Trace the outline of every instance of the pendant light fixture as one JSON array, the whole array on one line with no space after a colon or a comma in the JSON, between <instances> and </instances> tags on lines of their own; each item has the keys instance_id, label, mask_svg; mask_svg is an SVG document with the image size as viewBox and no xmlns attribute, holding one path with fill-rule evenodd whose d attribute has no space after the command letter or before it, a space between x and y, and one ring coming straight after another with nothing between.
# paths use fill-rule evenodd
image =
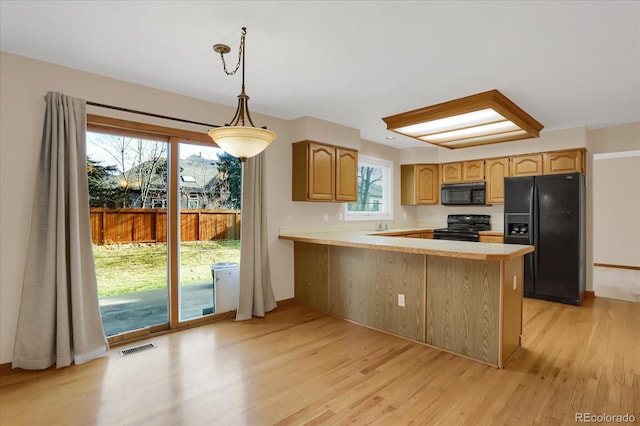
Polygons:
<instances>
[{"instance_id":1,"label":"pendant light fixture","mask_svg":"<svg viewBox=\"0 0 640 426\"><path fill-rule=\"evenodd\" d=\"M383 118L387 125L387 129L437 146L453 149L538 137L543 125L537 121L496 89L489 91L395 115Z\"/></svg>"},{"instance_id":2,"label":"pendant light fixture","mask_svg":"<svg viewBox=\"0 0 640 426\"><path fill-rule=\"evenodd\" d=\"M234 116L230 122L221 127L212 129L207 133L219 147L231 155L243 161L262 152L276 137L275 133L264 126L260 128L254 126L248 107L249 96L245 93L244 69L245 65L245 47L246 27L242 27L241 39L238 56L238 63L233 71L228 71L225 60L224 55L230 52L229 46L222 44L213 45L213 50L221 56L224 70L227 75L234 75L242 64L242 81L241 92L238 96L238 105Z\"/></svg>"}]
</instances>

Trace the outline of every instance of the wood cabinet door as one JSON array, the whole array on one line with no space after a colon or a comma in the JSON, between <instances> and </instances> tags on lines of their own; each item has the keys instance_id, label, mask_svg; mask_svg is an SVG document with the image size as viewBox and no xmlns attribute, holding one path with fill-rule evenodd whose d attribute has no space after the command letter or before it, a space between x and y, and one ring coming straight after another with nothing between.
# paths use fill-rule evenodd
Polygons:
<instances>
[{"instance_id":1,"label":"wood cabinet door","mask_svg":"<svg viewBox=\"0 0 640 426\"><path fill-rule=\"evenodd\" d=\"M330 201L335 199L335 148L331 146L310 142L308 146L308 200L328 200Z\"/></svg>"},{"instance_id":2,"label":"wood cabinet door","mask_svg":"<svg viewBox=\"0 0 640 426\"><path fill-rule=\"evenodd\" d=\"M466 161L462 163L462 170L463 174L462 179L465 182L472 182L483 181L485 177L484 160L474 160L472 161Z\"/></svg>"},{"instance_id":3,"label":"wood cabinet door","mask_svg":"<svg viewBox=\"0 0 640 426\"><path fill-rule=\"evenodd\" d=\"M439 189L438 170L438 166L433 164L420 164L416 166L416 198L417 204L437 204L439 200Z\"/></svg>"},{"instance_id":4,"label":"wood cabinet door","mask_svg":"<svg viewBox=\"0 0 640 426\"><path fill-rule=\"evenodd\" d=\"M583 150L573 150L569 151L553 152L543 154L543 174L553 174L578 172L582 173L584 172L583 163Z\"/></svg>"},{"instance_id":5,"label":"wood cabinet door","mask_svg":"<svg viewBox=\"0 0 640 426\"><path fill-rule=\"evenodd\" d=\"M489 204L504 204L504 177L509 176L509 158L498 158L496 159L488 159L485 164L486 170L486 202Z\"/></svg>"},{"instance_id":6,"label":"wood cabinet door","mask_svg":"<svg viewBox=\"0 0 640 426\"><path fill-rule=\"evenodd\" d=\"M453 163L445 163L441 165L442 177L442 183L458 183L462 181L462 162L455 162Z\"/></svg>"},{"instance_id":7,"label":"wood cabinet door","mask_svg":"<svg viewBox=\"0 0 640 426\"><path fill-rule=\"evenodd\" d=\"M542 154L533 154L529 155L516 156L511 158L510 175L514 177L521 176L543 175L542 158Z\"/></svg>"},{"instance_id":8,"label":"wood cabinet door","mask_svg":"<svg viewBox=\"0 0 640 426\"><path fill-rule=\"evenodd\" d=\"M337 163L336 170L336 195L335 199L339 201L357 201L357 178L358 152L354 150L338 147L336 150L336 159Z\"/></svg>"},{"instance_id":9,"label":"wood cabinet door","mask_svg":"<svg viewBox=\"0 0 640 426\"><path fill-rule=\"evenodd\" d=\"M416 175L417 164L403 164L400 166L401 170L401 205L416 205L417 202L416 197L416 184L417 180Z\"/></svg>"},{"instance_id":10,"label":"wood cabinet door","mask_svg":"<svg viewBox=\"0 0 640 426\"><path fill-rule=\"evenodd\" d=\"M479 242L490 243L499 243L503 244L504 240L503 236L487 235L480 235L479 238Z\"/></svg>"}]
</instances>

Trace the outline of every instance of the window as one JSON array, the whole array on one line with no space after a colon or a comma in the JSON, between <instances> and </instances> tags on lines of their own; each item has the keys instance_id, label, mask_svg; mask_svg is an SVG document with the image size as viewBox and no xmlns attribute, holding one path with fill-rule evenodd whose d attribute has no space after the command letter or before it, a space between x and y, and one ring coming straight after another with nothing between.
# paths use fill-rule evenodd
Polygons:
<instances>
[{"instance_id":1,"label":"window","mask_svg":"<svg viewBox=\"0 0 640 426\"><path fill-rule=\"evenodd\" d=\"M392 209L393 199L391 188L392 188L392 176L393 164L391 161L360 155L358 161L358 173L357 180L358 202L346 203L345 214L345 220L389 220L393 219L393 213Z\"/></svg>"}]
</instances>

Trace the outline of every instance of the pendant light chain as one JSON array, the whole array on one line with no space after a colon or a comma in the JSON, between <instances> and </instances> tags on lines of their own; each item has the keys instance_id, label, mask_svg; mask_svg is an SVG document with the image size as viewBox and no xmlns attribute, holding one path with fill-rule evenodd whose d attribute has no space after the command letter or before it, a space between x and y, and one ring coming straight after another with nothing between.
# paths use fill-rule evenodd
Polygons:
<instances>
[{"instance_id":1,"label":"pendant light chain","mask_svg":"<svg viewBox=\"0 0 640 426\"><path fill-rule=\"evenodd\" d=\"M245 56L246 48L245 43L246 27L242 27L242 32L237 65L233 71L229 72L223 55L231 51L227 45L217 44L213 46L213 50L221 55L224 70L227 75L234 75L242 64L242 81L241 92L238 96L238 105L234 116L230 122L221 127L211 129L208 134L218 146L227 152L243 161L260 153L276 138L276 134L264 126L259 128L254 125L248 107L249 96L245 93Z\"/></svg>"},{"instance_id":2,"label":"pendant light chain","mask_svg":"<svg viewBox=\"0 0 640 426\"><path fill-rule=\"evenodd\" d=\"M238 61L236 65L234 70L230 72L230 71L227 70L227 65L225 60L224 55L221 51L220 55L222 60L224 70L227 75L235 75L241 65L242 55L244 48L245 39L246 33L246 27L243 27L238 55Z\"/></svg>"}]
</instances>

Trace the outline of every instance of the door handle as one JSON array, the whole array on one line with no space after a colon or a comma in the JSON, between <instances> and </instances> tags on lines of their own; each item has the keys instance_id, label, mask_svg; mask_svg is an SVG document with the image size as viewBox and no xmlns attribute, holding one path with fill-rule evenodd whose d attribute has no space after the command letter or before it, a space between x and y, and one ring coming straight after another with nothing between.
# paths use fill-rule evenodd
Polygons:
<instances>
[{"instance_id":1,"label":"door handle","mask_svg":"<svg viewBox=\"0 0 640 426\"><path fill-rule=\"evenodd\" d=\"M533 240L535 248L534 255L535 260L534 265L534 277L538 276L539 258L538 254L539 236L539 210L538 193L537 188L538 187L534 186L533 197L535 201L533 215L534 225Z\"/></svg>"}]
</instances>

